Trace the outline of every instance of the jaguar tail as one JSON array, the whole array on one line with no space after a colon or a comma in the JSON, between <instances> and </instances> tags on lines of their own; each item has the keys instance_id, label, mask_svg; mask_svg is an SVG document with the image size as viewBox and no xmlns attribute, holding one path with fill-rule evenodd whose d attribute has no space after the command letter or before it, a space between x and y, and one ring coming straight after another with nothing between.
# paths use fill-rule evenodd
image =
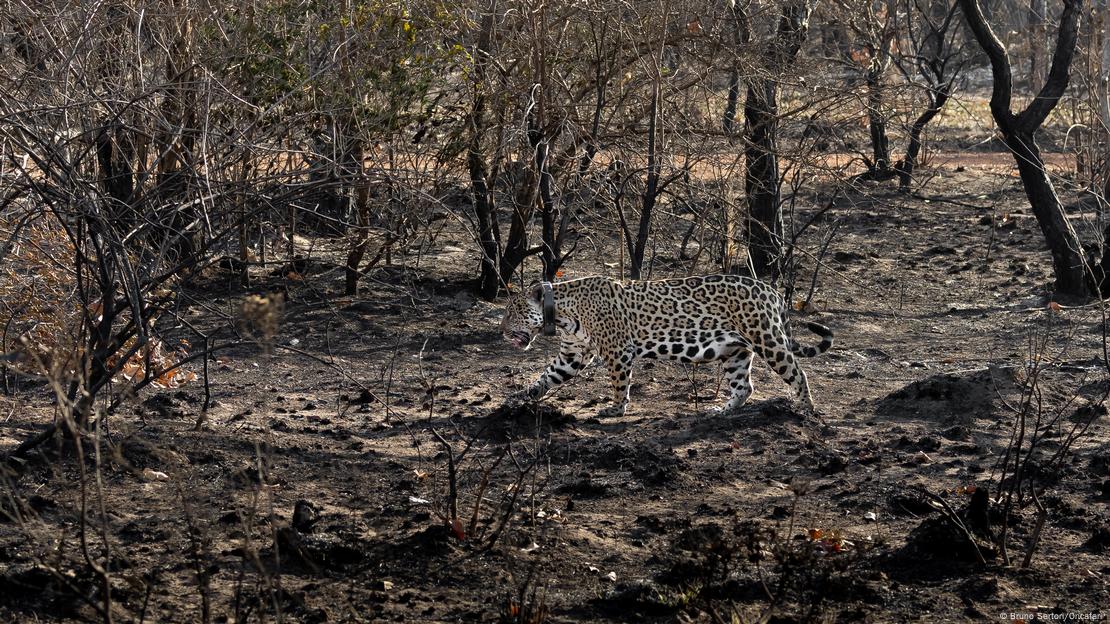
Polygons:
<instances>
[{"instance_id":1,"label":"jaguar tail","mask_svg":"<svg viewBox=\"0 0 1110 624\"><path fill-rule=\"evenodd\" d=\"M805 325L807 329L816 334L822 338L821 342L816 346L803 346L799 344L791 337L790 340L790 349L797 356L809 358L814 357L829 350L833 343L833 332L827 327L814 322L806 322Z\"/></svg>"}]
</instances>

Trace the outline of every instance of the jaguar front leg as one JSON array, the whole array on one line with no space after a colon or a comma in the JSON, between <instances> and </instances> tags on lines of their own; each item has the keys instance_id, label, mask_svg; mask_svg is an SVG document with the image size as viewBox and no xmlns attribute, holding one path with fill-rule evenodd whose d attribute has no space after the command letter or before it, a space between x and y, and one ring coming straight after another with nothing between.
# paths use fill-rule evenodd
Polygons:
<instances>
[{"instance_id":1,"label":"jaguar front leg","mask_svg":"<svg viewBox=\"0 0 1110 624\"><path fill-rule=\"evenodd\" d=\"M575 376L588 365L592 357L588 355L588 349L586 344L580 341L561 343L559 354L545 369L539 378L529 388L513 397L518 400L536 400L544 396L553 388L564 383Z\"/></svg>"},{"instance_id":2,"label":"jaguar front leg","mask_svg":"<svg viewBox=\"0 0 1110 624\"><path fill-rule=\"evenodd\" d=\"M599 410L599 416L606 417L623 416L629 403L630 380L634 356L631 349L627 349L617 357L605 357L613 394L613 405Z\"/></svg>"}]
</instances>

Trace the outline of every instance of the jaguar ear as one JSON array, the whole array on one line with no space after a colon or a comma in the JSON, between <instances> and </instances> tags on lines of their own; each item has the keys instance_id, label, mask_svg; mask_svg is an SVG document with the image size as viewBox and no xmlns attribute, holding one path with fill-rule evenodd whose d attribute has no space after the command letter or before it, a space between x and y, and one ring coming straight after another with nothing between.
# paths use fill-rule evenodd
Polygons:
<instances>
[{"instance_id":1,"label":"jaguar ear","mask_svg":"<svg viewBox=\"0 0 1110 624\"><path fill-rule=\"evenodd\" d=\"M538 303L542 303L544 290L542 284L538 283L532 287L530 295L531 299Z\"/></svg>"}]
</instances>

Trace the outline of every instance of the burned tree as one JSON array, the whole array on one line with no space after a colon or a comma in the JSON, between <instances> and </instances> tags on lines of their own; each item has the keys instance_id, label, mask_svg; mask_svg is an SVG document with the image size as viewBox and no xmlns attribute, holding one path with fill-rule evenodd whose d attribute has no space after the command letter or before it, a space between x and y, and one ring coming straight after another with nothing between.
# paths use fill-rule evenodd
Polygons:
<instances>
[{"instance_id":1,"label":"burned tree","mask_svg":"<svg viewBox=\"0 0 1110 624\"><path fill-rule=\"evenodd\" d=\"M866 91L866 110L872 154L870 158L864 157L868 170L863 177L874 180L886 180L893 177L887 128L887 118L884 88L884 80L891 61L890 48L896 36L894 1L889 1L882 3L864 2L861 7L854 3L841 2L841 9L847 17L846 21L857 42L855 46L847 48L845 62L856 71L862 69Z\"/></svg>"},{"instance_id":2,"label":"burned tree","mask_svg":"<svg viewBox=\"0 0 1110 624\"><path fill-rule=\"evenodd\" d=\"M483 298L490 300L495 299L502 281L500 273L500 237L497 225L494 200L489 181L489 166L482 148L483 138L487 130L486 108L487 104L487 71L497 8L497 0L491 0L489 9L482 18L481 31L474 55L473 81L474 97L467 123L469 134L467 160L476 217L478 222L478 237L482 255L478 289Z\"/></svg>"},{"instance_id":3,"label":"burned tree","mask_svg":"<svg viewBox=\"0 0 1110 624\"><path fill-rule=\"evenodd\" d=\"M909 47L907 53L894 55L894 64L909 82L921 84L926 96L926 107L911 124L905 155L893 166L899 178L899 186L904 190L909 188L922 146L922 136L925 128L940 112L953 94L955 83L966 62L959 31L955 26L958 4L944 0L929 0L923 4L921 0L906 0L906 36Z\"/></svg>"},{"instance_id":4,"label":"burned tree","mask_svg":"<svg viewBox=\"0 0 1110 624\"><path fill-rule=\"evenodd\" d=\"M748 207L747 230L751 263L756 275L774 282L782 272L782 253L783 221L780 197L780 177L777 153L779 79L793 64L806 37L811 6L804 0L783 5L776 32L765 57L766 71L748 80L745 107L745 116L747 145L745 149L745 187ZM744 7L737 7L742 40L749 43L752 39L750 23Z\"/></svg>"},{"instance_id":5,"label":"burned tree","mask_svg":"<svg viewBox=\"0 0 1110 624\"><path fill-rule=\"evenodd\" d=\"M1014 113L1011 109L1013 79L1009 57L1006 50L988 23L977 0L958 0L968 25L975 38L990 60L993 74L993 88L990 103L991 112L1008 148L1014 156L1025 192L1045 238L1053 259L1056 291L1063 295L1083 297L1089 294L1088 271L1079 237L1068 220L1051 180L1045 170L1044 160L1036 143L1036 134L1059 101L1068 85L1070 66L1076 49L1082 0L1065 0L1048 78L1036 96L1024 110Z\"/></svg>"}]
</instances>

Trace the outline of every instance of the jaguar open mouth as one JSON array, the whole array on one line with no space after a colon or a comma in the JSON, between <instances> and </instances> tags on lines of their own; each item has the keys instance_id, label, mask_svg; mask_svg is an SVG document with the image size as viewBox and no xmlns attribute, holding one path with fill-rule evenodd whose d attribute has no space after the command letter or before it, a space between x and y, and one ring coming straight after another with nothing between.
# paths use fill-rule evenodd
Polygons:
<instances>
[{"instance_id":1,"label":"jaguar open mouth","mask_svg":"<svg viewBox=\"0 0 1110 624\"><path fill-rule=\"evenodd\" d=\"M517 349L526 349L531 341L531 336L529 333L522 331L515 331L505 334L506 340L513 344Z\"/></svg>"}]
</instances>

